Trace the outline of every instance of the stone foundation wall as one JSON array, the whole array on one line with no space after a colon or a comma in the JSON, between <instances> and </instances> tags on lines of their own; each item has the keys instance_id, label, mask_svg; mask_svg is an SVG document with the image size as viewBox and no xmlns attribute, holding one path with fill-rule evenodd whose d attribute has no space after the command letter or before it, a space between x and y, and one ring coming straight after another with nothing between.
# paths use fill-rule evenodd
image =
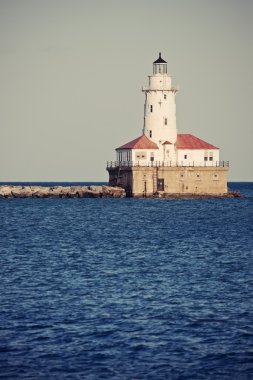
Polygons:
<instances>
[{"instance_id":1,"label":"stone foundation wall","mask_svg":"<svg viewBox=\"0 0 253 380\"><path fill-rule=\"evenodd\" d=\"M142 167L118 168L108 168L109 176L109 186L119 186L124 187L128 196L150 196L158 193L173 194L211 194L215 195L222 194L227 194L227 179L228 167L164 167Z\"/></svg>"}]
</instances>

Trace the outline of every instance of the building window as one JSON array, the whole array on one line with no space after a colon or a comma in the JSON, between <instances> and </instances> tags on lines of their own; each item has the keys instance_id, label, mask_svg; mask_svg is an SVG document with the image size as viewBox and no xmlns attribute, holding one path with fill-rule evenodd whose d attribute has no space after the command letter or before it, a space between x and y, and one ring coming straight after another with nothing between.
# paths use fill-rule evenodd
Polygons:
<instances>
[{"instance_id":1,"label":"building window","mask_svg":"<svg viewBox=\"0 0 253 380\"><path fill-rule=\"evenodd\" d=\"M184 155L184 159L187 159L187 155Z\"/></svg>"},{"instance_id":2,"label":"building window","mask_svg":"<svg viewBox=\"0 0 253 380\"><path fill-rule=\"evenodd\" d=\"M150 112L153 112L153 105L151 105L150 108Z\"/></svg>"},{"instance_id":3,"label":"building window","mask_svg":"<svg viewBox=\"0 0 253 380\"><path fill-rule=\"evenodd\" d=\"M167 99L167 95L165 93L164 95L164 99Z\"/></svg>"},{"instance_id":4,"label":"building window","mask_svg":"<svg viewBox=\"0 0 253 380\"><path fill-rule=\"evenodd\" d=\"M209 155L209 161L213 161L213 152L210 152Z\"/></svg>"},{"instance_id":5,"label":"building window","mask_svg":"<svg viewBox=\"0 0 253 380\"><path fill-rule=\"evenodd\" d=\"M164 124L167 125L167 118L164 119Z\"/></svg>"},{"instance_id":6,"label":"building window","mask_svg":"<svg viewBox=\"0 0 253 380\"><path fill-rule=\"evenodd\" d=\"M154 160L154 152L151 152L150 155L150 161L153 162Z\"/></svg>"},{"instance_id":7,"label":"building window","mask_svg":"<svg viewBox=\"0 0 253 380\"><path fill-rule=\"evenodd\" d=\"M142 160L147 158L147 156L146 152L142 152L138 151L140 152L136 152L135 156L136 160Z\"/></svg>"},{"instance_id":8,"label":"building window","mask_svg":"<svg viewBox=\"0 0 253 380\"><path fill-rule=\"evenodd\" d=\"M204 161L208 161L208 153L206 150L204 153Z\"/></svg>"},{"instance_id":9,"label":"building window","mask_svg":"<svg viewBox=\"0 0 253 380\"><path fill-rule=\"evenodd\" d=\"M149 137L152 138L152 130L150 130L149 133Z\"/></svg>"}]
</instances>

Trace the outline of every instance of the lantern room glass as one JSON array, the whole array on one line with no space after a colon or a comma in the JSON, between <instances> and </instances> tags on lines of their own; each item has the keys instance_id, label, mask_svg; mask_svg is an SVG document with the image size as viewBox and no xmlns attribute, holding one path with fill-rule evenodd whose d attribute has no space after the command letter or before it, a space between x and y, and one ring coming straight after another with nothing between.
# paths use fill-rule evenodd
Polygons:
<instances>
[{"instance_id":1,"label":"lantern room glass","mask_svg":"<svg viewBox=\"0 0 253 380\"><path fill-rule=\"evenodd\" d=\"M153 75L158 74L167 74L167 64L160 63L158 64L159 63L154 63L153 66Z\"/></svg>"}]
</instances>

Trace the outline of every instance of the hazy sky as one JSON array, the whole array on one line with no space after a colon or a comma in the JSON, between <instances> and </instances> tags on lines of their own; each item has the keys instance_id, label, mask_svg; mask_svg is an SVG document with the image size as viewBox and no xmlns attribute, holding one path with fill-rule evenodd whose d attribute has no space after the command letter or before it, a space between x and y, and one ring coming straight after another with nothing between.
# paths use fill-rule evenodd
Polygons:
<instances>
[{"instance_id":1,"label":"hazy sky","mask_svg":"<svg viewBox=\"0 0 253 380\"><path fill-rule=\"evenodd\" d=\"M115 148L139 136L142 130L144 96L140 88L147 83L147 75L152 74L152 63L161 51L164 59L168 61L168 68L180 90L177 96L177 126L180 133L191 133L221 148L221 158L231 162L229 180L253 181L252 149L253 107L253 0L247 0L42 0L0 0L0 181L107 181L106 161L115 160Z\"/></svg>"}]
</instances>

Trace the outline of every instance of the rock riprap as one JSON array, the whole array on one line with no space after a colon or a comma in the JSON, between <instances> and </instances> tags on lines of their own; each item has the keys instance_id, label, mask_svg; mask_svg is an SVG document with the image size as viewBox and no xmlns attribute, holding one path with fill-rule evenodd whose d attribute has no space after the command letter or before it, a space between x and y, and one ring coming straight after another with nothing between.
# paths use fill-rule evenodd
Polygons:
<instances>
[{"instance_id":1,"label":"rock riprap","mask_svg":"<svg viewBox=\"0 0 253 380\"><path fill-rule=\"evenodd\" d=\"M21 186L5 185L0 187L0 198L123 198L127 196L124 189L119 187L101 186L54 186L50 187L42 186Z\"/></svg>"}]
</instances>

